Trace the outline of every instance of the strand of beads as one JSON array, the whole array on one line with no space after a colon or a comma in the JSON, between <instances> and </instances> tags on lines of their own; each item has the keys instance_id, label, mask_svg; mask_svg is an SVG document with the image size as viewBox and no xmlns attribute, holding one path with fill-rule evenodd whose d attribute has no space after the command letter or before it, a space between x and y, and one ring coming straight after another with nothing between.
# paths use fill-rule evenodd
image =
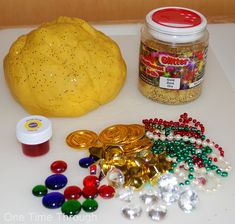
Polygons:
<instances>
[{"instance_id":1,"label":"strand of beads","mask_svg":"<svg viewBox=\"0 0 235 224\"><path fill-rule=\"evenodd\" d=\"M212 178L216 178L219 176L224 177L228 176L228 173L232 168L230 164L224 160L224 152L221 146L206 138L204 125L195 119L189 117L187 113L183 113L177 122L160 119L148 119L143 120L146 131L146 136L154 142L152 149L152 153L159 154L164 153L167 159L172 162L172 168L168 171L177 174L182 181L179 185L199 184L201 186L205 185L207 180ZM206 190L212 191L220 185L220 181L215 180L216 186ZM214 152L218 149L219 155ZM222 165L220 168L218 164Z\"/></svg>"}]
</instances>

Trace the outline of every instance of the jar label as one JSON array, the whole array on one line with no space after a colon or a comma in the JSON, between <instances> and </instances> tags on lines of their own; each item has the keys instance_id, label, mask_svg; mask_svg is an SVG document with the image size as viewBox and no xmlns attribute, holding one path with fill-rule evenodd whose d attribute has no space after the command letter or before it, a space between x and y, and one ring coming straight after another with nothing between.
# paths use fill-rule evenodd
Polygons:
<instances>
[{"instance_id":1,"label":"jar label","mask_svg":"<svg viewBox=\"0 0 235 224\"><path fill-rule=\"evenodd\" d=\"M190 51L178 53L161 52L151 48L142 42L140 47L139 70L139 75L142 80L151 85L162 88L167 89L181 90L182 89L189 89L194 87L198 85L203 81L203 77L205 72L205 67L207 55L207 47L202 51Z\"/></svg>"},{"instance_id":2,"label":"jar label","mask_svg":"<svg viewBox=\"0 0 235 224\"><path fill-rule=\"evenodd\" d=\"M25 125L25 128L29 131L37 131L40 127L41 129L42 123L42 121L37 119L31 119L26 121L24 127Z\"/></svg>"}]
</instances>

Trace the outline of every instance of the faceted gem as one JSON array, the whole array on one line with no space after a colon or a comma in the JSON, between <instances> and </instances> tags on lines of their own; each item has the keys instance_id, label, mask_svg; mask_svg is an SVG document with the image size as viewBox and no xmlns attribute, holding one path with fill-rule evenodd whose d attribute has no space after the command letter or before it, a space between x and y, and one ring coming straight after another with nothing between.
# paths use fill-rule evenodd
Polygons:
<instances>
[{"instance_id":1,"label":"faceted gem","mask_svg":"<svg viewBox=\"0 0 235 224\"><path fill-rule=\"evenodd\" d=\"M118 194L119 199L126 202L130 202L131 201L133 197L134 191L132 187L127 186L127 187L122 188L118 189L117 196Z\"/></svg>"},{"instance_id":2,"label":"faceted gem","mask_svg":"<svg viewBox=\"0 0 235 224\"><path fill-rule=\"evenodd\" d=\"M47 194L48 190L45 185L38 185L36 186L32 189L32 191L33 195L39 197L41 197Z\"/></svg>"},{"instance_id":3,"label":"faceted gem","mask_svg":"<svg viewBox=\"0 0 235 224\"><path fill-rule=\"evenodd\" d=\"M79 165L83 168L87 168L96 161L91 157L86 157L79 160Z\"/></svg>"},{"instance_id":4,"label":"faceted gem","mask_svg":"<svg viewBox=\"0 0 235 224\"><path fill-rule=\"evenodd\" d=\"M169 173L165 173L167 174L163 174L159 179L158 184L160 191L160 195L163 201L169 205L177 201L179 197L179 194L180 190L178 184L177 178L173 175Z\"/></svg>"},{"instance_id":5,"label":"faceted gem","mask_svg":"<svg viewBox=\"0 0 235 224\"><path fill-rule=\"evenodd\" d=\"M180 195L178 202L178 206L186 213L189 213L196 208L196 206L199 200L198 199L198 193L197 195L196 191L190 189L186 189L188 190L183 191Z\"/></svg>"},{"instance_id":6,"label":"faceted gem","mask_svg":"<svg viewBox=\"0 0 235 224\"><path fill-rule=\"evenodd\" d=\"M159 221L165 217L167 213L167 209L166 206L162 205L154 204L154 205L147 209L148 216L153 220L155 221Z\"/></svg>"},{"instance_id":7,"label":"faceted gem","mask_svg":"<svg viewBox=\"0 0 235 224\"><path fill-rule=\"evenodd\" d=\"M107 199L114 197L115 193L115 189L111 186L107 185L103 185L99 187L98 192L101 197Z\"/></svg>"},{"instance_id":8,"label":"faceted gem","mask_svg":"<svg viewBox=\"0 0 235 224\"><path fill-rule=\"evenodd\" d=\"M55 161L51 164L50 168L53 173L63 173L67 168L67 163L61 160L57 160L59 161Z\"/></svg>"},{"instance_id":9,"label":"faceted gem","mask_svg":"<svg viewBox=\"0 0 235 224\"><path fill-rule=\"evenodd\" d=\"M96 211L98 207L98 203L93 199L87 199L82 203L82 207L85 212L92 212Z\"/></svg>"},{"instance_id":10,"label":"faceted gem","mask_svg":"<svg viewBox=\"0 0 235 224\"><path fill-rule=\"evenodd\" d=\"M87 198L94 198L98 196L98 192L97 187L93 186L87 186L83 188L82 192L84 197Z\"/></svg>"},{"instance_id":11,"label":"faceted gem","mask_svg":"<svg viewBox=\"0 0 235 224\"><path fill-rule=\"evenodd\" d=\"M43 197L42 202L45 207L48 208L52 209L61 207L65 200L64 197L64 195L58 192L53 192L49 193Z\"/></svg>"},{"instance_id":12,"label":"faceted gem","mask_svg":"<svg viewBox=\"0 0 235 224\"><path fill-rule=\"evenodd\" d=\"M67 182L67 177L62 174L54 174L48 177L47 178L45 182L46 187L52 190L56 190L61 189L65 186L66 186Z\"/></svg>"},{"instance_id":13,"label":"faceted gem","mask_svg":"<svg viewBox=\"0 0 235 224\"><path fill-rule=\"evenodd\" d=\"M145 203L143 204L150 205L151 205L159 201L159 199L157 191L152 187L147 187L143 189L140 193L140 199Z\"/></svg>"},{"instance_id":14,"label":"faceted gem","mask_svg":"<svg viewBox=\"0 0 235 224\"><path fill-rule=\"evenodd\" d=\"M79 199L82 194L82 190L79 187L75 186L68 186L64 191L64 197L68 200L74 200L72 199L76 200Z\"/></svg>"},{"instance_id":15,"label":"faceted gem","mask_svg":"<svg viewBox=\"0 0 235 224\"><path fill-rule=\"evenodd\" d=\"M119 188L123 186L125 179L123 174L122 171L117 168L114 167L110 169L107 174L107 178L109 185L113 186L115 188Z\"/></svg>"},{"instance_id":16,"label":"faceted gem","mask_svg":"<svg viewBox=\"0 0 235 224\"><path fill-rule=\"evenodd\" d=\"M86 176L83 180L83 183L84 187L93 186L98 187L100 183L98 177L97 177L93 175L88 175L90 176Z\"/></svg>"},{"instance_id":17,"label":"faceted gem","mask_svg":"<svg viewBox=\"0 0 235 224\"><path fill-rule=\"evenodd\" d=\"M73 216L79 214L79 213L81 210L81 203L79 201L73 200L68 200L70 201L66 201L62 206L61 209L62 213L63 213L68 216Z\"/></svg>"},{"instance_id":18,"label":"faceted gem","mask_svg":"<svg viewBox=\"0 0 235 224\"><path fill-rule=\"evenodd\" d=\"M130 203L132 204L129 204L126 206L122 208L122 212L123 216L129 219L133 219L140 216L142 213L142 208L138 205L134 204Z\"/></svg>"}]
</instances>

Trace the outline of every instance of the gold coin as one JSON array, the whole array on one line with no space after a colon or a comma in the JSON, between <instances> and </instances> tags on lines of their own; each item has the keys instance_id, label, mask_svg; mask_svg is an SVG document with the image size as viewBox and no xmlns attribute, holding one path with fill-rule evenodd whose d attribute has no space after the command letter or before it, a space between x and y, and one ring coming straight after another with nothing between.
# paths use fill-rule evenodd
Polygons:
<instances>
[{"instance_id":1,"label":"gold coin","mask_svg":"<svg viewBox=\"0 0 235 224\"><path fill-rule=\"evenodd\" d=\"M132 143L128 144L123 146L124 153L128 155L132 154L133 153L137 153L143 150L148 150L152 147L153 143L150 139L146 138L142 138L144 139L141 139Z\"/></svg>"},{"instance_id":2,"label":"gold coin","mask_svg":"<svg viewBox=\"0 0 235 224\"><path fill-rule=\"evenodd\" d=\"M67 144L71 147L76 149L89 148L95 146L98 140L98 136L95 132L88 130L78 130L69 134L66 139Z\"/></svg>"},{"instance_id":3,"label":"gold coin","mask_svg":"<svg viewBox=\"0 0 235 224\"><path fill-rule=\"evenodd\" d=\"M126 143L128 143L139 140L140 139L145 135L145 127L141 125L137 124L132 124L127 126L128 130L128 134L126 139Z\"/></svg>"},{"instance_id":4,"label":"gold coin","mask_svg":"<svg viewBox=\"0 0 235 224\"><path fill-rule=\"evenodd\" d=\"M102 131L99 135L99 141L103 143L108 145L110 144L114 145L116 144L120 144L124 143L128 133L128 129L126 125L122 125L120 124L118 125L114 125L107 128Z\"/></svg>"}]
</instances>

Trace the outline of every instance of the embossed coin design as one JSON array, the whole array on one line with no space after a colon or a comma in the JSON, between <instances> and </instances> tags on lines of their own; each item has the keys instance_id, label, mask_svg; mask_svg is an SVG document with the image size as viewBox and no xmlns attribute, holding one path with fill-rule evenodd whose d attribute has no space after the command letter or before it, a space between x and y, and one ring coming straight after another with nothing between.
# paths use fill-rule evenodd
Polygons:
<instances>
[{"instance_id":1,"label":"embossed coin design","mask_svg":"<svg viewBox=\"0 0 235 224\"><path fill-rule=\"evenodd\" d=\"M89 130L78 130L69 134L66 139L67 144L71 147L77 149L82 149L87 148L87 149L96 145L98 139L98 135L94 132Z\"/></svg>"},{"instance_id":2,"label":"embossed coin design","mask_svg":"<svg viewBox=\"0 0 235 224\"><path fill-rule=\"evenodd\" d=\"M125 143L126 138L128 134L128 129L126 125L118 124L120 125L115 125L108 127L101 132L99 136L99 141L105 144L109 145L109 144L113 145L117 144L121 144Z\"/></svg>"}]
</instances>

